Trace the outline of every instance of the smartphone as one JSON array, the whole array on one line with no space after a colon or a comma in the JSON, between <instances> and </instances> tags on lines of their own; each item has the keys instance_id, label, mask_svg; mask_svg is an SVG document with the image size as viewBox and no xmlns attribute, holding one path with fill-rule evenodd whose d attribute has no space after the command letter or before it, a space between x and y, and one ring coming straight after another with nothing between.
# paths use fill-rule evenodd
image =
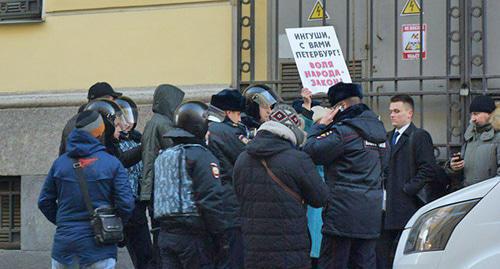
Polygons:
<instances>
[{"instance_id":1,"label":"smartphone","mask_svg":"<svg viewBox=\"0 0 500 269\"><path fill-rule=\"evenodd\" d=\"M458 157L458 160L456 161L462 161L461 153L459 152L457 152L453 154L452 157Z\"/></svg>"}]
</instances>

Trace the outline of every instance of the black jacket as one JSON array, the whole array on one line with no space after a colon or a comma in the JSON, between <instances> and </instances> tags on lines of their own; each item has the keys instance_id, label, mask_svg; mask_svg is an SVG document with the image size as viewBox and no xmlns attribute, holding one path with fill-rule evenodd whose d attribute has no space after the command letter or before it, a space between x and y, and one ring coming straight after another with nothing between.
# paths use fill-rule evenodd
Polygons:
<instances>
[{"instance_id":1,"label":"black jacket","mask_svg":"<svg viewBox=\"0 0 500 269\"><path fill-rule=\"evenodd\" d=\"M210 133L208 143L208 147L221 163L221 180L224 190L225 212L228 228L240 227L241 223L239 217L240 208L234 190L232 177L234 165L238 156L244 150L245 146L248 141L247 136L247 131L245 126L241 124L236 124L228 119L221 123L215 122L211 123L209 129Z\"/></svg>"},{"instance_id":2,"label":"black jacket","mask_svg":"<svg viewBox=\"0 0 500 269\"><path fill-rule=\"evenodd\" d=\"M245 246L245 268L304 268L310 265L309 256L310 244L307 226L306 207L297 200L271 179L259 160L265 159L269 167L280 180L296 193L300 195L307 204L316 207L323 207L328 199L328 189L318 174L312 161L307 154L294 148L291 143L267 131L259 131L254 139L247 145L247 149L238 157L234 169L234 184L236 193L241 206L242 228Z\"/></svg>"},{"instance_id":3,"label":"black jacket","mask_svg":"<svg viewBox=\"0 0 500 269\"><path fill-rule=\"evenodd\" d=\"M434 169L435 161L432 138L426 130L415 127L413 123L401 134L397 144L391 146L390 161L385 182L387 194L386 209L384 229L403 229L407 222L420 206L415 195L424 186L424 180L434 176ZM409 137L411 133L414 133L413 138L415 175L411 175L410 162L410 148ZM387 134L388 141L392 141L394 130Z\"/></svg>"},{"instance_id":4,"label":"black jacket","mask_svg":"<svg viewBox=\"0 0 500 269\"><path fill-rule=\"evenodd\" d=\"M373 112L364 104L359 104L348 108L337 115L335 124L328 128L324 125L314 125L310 130L304 149L318 165L324 165L326 182L330 189L330 200L323 213L323 233L339 236L364 239L373 239L379 236L381 229L383 195L382 186L382 174L383 168L387 163L388 154L385 154L389 146L385 143L386 137L386 132L383 124Z\"/></svg>"},{"instance_id":5,"label":"black jacket","mask_svg":"<svg viewBox=\"0 0 500 269\"><path fill-rule=\"evenodd\" d=\"M193 182L193 191L197 206L201 216L175 217L161 219L161 229L170 233L187 234L210 234L219 237L222 233L226 225L224 220L223 203L223 193L218 174L213 172L217 172L219 165L218 161L208 149L199 147L186 147L185 150L186 157L187 171ZM185 144L186 140L174 139L174 144ZM189 144L193 143L191 140Z\"/></svg>"},{"instance_id":6,"label":"black jacket","mask_svg":"<svg viewBox=\"0 0 500 269\"><path fill-rule=\"evenodd\" d=\"M142 160L144 165L143 174L140 184L141 191L140 196L140 200L150 201L151 197L153 185L153 180L154 162L159 153L160 150L165 149L171 146L172 142L170 138L163 137L163 135L173 128L174 114L176 109L182 102L184 96L184 92L175 86L166 84L157 86L154 95L152 109L154 113L152 117L146 124L142 138Z\"/></svg>"}]
</instances>

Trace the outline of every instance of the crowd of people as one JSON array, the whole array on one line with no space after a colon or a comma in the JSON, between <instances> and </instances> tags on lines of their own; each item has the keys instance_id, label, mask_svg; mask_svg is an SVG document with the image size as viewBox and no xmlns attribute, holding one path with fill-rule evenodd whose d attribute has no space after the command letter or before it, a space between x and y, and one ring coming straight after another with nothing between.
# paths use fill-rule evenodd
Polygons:
<instances>
[{"instance_id":1,"label":"crowd of people","mask_svg":"<svg viewBox=\"0 0 500 269\"><path fill-rule=\"evenodd\" d=\"M461 151L454 154L443 168L436 164L431 134L413 124L414 104L410 96L402 94L391 97L389 109L392 130L387 132L379 116L364 103L361 85L342 82L330 87L327 95L330 106L322 107L308 89L301 89L301 98L288 105L267 85L252 85L245 89L225 89L212 96L209 104L196 101L183 102L185 92L173 85L159 85L154 92L152 109L154 113L141 134L136 128L139 117L137 105L132 99L117 92L105 81L89 87L88 100L67 123L62 134L59 155L51 167L40 194L38 206L47 219L57 226L52 249L52 268L116 268L117 247L126 247L135 269L206 268L263 269L286 268L391 268L396 246L405 224L422 205L450 191L450 181L457 188L473 184L500 174L500 151L496 149L500 141L500 114L490 96L477 96L470 104L471 119Z\"/></svg>"}]
</instances>

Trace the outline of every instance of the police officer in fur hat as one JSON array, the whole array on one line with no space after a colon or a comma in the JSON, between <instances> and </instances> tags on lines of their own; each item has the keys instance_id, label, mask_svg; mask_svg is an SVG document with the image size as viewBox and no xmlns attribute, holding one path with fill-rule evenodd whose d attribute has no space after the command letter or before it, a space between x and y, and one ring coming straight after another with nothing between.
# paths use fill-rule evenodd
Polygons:
<instances>
[{"instance_id":1,"label":"police officer in fur hat","mask_svg":"<svg viewBox=\"0 0 500 269\"><path fill-rule=\"evenodd\" d=\"M347 268L350 259L354 268L375 268L376 264L375 255L376 240L379 236L381 230L382 212L382 172L387 163L387 157L386 130L376 114L361 102L362 92L360 85L349 83L339 83L329 88L328 97L333 109L322 118L318 123L311 127L304 149L312 158L317 165L324 165L327 184L330 188L330 199L328 207L323 211L323 239L319 263L320 268Z\"/></svg>"},{"instance_id":2,"label":"police officer in fur hat","mask_svg":"<svg viewBox=\"0 0 500 269\"><path fill-rule=\"evenodd\" d=\"M217 108L223 112L224 118L222 122L212 122L209 128L208 147L221 163L221 181L224 188L225 216L227 226L225 230L225 234L230 243L230 255L227 257L219 257L223 259L218 262L220 268L243 268L243 245L241 231L241 225L239 213L240 209L233 187L233 169L237 158L244 149L249 140L247 128L241 122L241 113L244 109L245 99L237 89L226 89L212 96L210 105Z\"/></svg>"}]
</instances>

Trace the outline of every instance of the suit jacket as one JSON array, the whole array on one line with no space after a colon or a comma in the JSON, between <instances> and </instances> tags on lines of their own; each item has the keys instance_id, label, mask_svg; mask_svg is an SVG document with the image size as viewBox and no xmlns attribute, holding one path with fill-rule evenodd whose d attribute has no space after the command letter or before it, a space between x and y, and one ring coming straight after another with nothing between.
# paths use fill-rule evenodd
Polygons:
<instances>
[{"instance_id":1,"label":"suit jacket","mask_svg":"<svg viewBox=\"0 0 500 269\"><path fill-rule=\"evenodd\" d=\"M420 189L424 186L425 180L433 177L435 172L433 168L435 161L432 139L428 132L423 129L417 128L412 122L409 127L401 134L398 143L391 145L391 150L389 166L385 174L385 187L387 192L386 209L384 229L403 229L407 222L420 206L417 200L416 195ZM411 150L410 147L409 138L411 133L414 133L413 143L414 163L414 176L412 172L409 155ZM388 141L392 141L394 130L387 134Z\"/></svg>"}]
</instances>

